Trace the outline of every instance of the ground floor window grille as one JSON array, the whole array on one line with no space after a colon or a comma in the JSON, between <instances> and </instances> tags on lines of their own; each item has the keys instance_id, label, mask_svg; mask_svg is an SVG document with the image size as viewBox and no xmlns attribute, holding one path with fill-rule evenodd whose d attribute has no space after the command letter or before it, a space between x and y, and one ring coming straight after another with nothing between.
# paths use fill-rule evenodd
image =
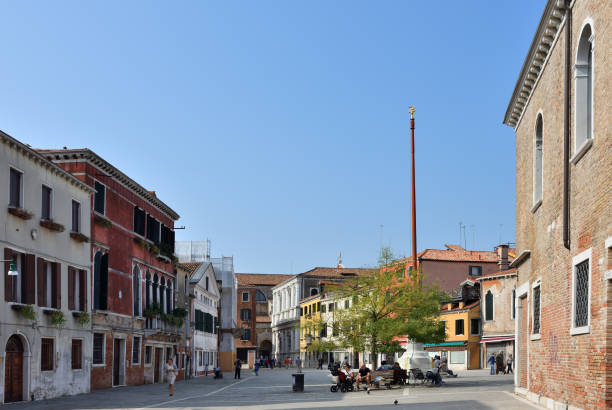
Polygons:
<instances>
[{"instance_id":1,"label":"ground floor window grille","mask_svg":"<svg viewBox=\"0 0 612 410\"><path fill-rule=\"evenodd\" d=\"M152 362L152 347L150 346L145 346L145 364L151 364Z\"/></svg>"},{"instance_id":2,"label":"ground floor window grille","mask_svg":"<svg viewBox=\"0 0 612 410\"><path fill-rule=\"evenodd\" d=\"M133 341L132 364L139 364L140 362L140 337L134 337Z\"/></svg>"},{"instance_id":3,"label":"ground floor window grille","mask_svg":"<svg viewBox=\"0 0 612 410\"><path fill-rule=\"evenodd\" d=\"M50 371L54 369L54 339L48 338L41 338L41 371Z\"/></svg>"},{"instance_id":4,"label":"ground floor window grille","mask_svg":"<svg viewBox=\"0 0 612 410\"><path fill-rule=\"evenodd\" d=\"M82 369L82 340L77 339L73 339L72 342L72 350L71 365L72 369Z\"/></svg>"},{"instance_id":5,"label":"ground floor window grille","mask_svg":"<svg viewBox=\"0 0 612 410\"><path fill-rule=\"evenodd\" d=\"M540 286L534 287L533 296L533 334L540 334L540 296L541 290Z\"/></svg>"},{"instance_id":6,"label":"ground floor window grille","mask_svg":"<svg viewBox=\"0 0 612 410\"><path fill-rule=\"evenodd\" d=\"M588 326L589 285L589 260L586 260L575 266L575 292L574 327L579 327Z\"/></svg>"},{"instance_id":7,"label":"ground floor window grille","mask_svg":"<svg viewBox=\"0 0 612 410\"><path fill-rule=\"evenodd\" d=\"M105 335L100 333L94 333L93 338L93 364L104 364L104 341Z\"/></svg>"}]
</instances>

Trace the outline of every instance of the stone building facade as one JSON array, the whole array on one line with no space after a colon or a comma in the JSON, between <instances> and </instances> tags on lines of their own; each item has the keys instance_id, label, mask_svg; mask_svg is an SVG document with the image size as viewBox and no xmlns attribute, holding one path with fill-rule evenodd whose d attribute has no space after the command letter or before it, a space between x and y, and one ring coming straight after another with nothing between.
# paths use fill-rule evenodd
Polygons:
<instances>
[{"instance_id":1,"label":"stone building facade","mask_svg":"<svg viewBox=\"0 0 612 410\"><path fill-rule=\"evenodd\" d=\"M4 260L0 284L3 294L0 305L0 403L46 399L89 392L92 360L91 308L90 279L90 200L93 189L28 147L0 131L0 190L4 208L0 215L0 259Z\"/></svg>"},{"instance_id":2,"label":"stone building facade","mask_svg":"<svg viewBox=\"0 0 612 410\"><path fill-rule=\"evenodd\" d=\"M91 389L98 389L129 385L164 382L163 366L169 357L181 362L177 354L182 330L161 319L173 312L175 280L174 263L174 222L179 218L178 214L158 198L155 192L147 190L89 149L38 150L48 159L72 174L95 190L91 210L91 237L93 353L91 376Z\"/></svg>"},{"instance_id":3,"label":"stone building facade","mask_svg":"<svg viewBox=\"0 0 612 410\"><path fill-rule=\"evenodd\" d=\"M516 206L517 258L512 266L517 268L516 332L517 336L515 386L518 393L547 406L593 408L612 408L612 369L609 364L612 351L612 273L612 141L610 127L612 77L610 66L612 2L597 0L558 1L548 0L506 112L504 123L514 128L516 136Z\"/></svg>"}]
</instances>

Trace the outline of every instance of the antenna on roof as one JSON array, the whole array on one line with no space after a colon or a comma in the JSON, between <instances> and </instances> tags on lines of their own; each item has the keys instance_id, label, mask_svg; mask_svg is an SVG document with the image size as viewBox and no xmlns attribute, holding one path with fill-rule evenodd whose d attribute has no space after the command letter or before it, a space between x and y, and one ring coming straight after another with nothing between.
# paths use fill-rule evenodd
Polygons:
<instances>
[{"instance_id":1,"label":"antenna on roof","mask_svg":"<svg viewBox=\"0 0 612 410\"><path fill-rule=\"evenodd\" d=\"M475 243L475 225L471 224L473 225L470 225L470 229L472 230L472 247L475 251L476 248Z\"/></svg>"}]
</instances>

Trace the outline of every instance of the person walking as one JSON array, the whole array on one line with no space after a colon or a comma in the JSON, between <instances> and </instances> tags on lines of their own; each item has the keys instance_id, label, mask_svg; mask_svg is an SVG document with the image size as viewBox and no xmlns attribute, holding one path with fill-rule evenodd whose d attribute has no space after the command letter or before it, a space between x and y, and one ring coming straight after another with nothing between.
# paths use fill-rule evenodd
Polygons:
<instances>
[{"instance_id":1,"label":"person walking","mask_svg":"<svg viewBox=\"0 0 612 410\"><path fill-rule=\"evenodd\" d=\"M323 362L322 358L319 357L318 360L318 365L317 369L318 369L322 370L322 366Z\"/></svg>"},{"instance_id":2,"label":"person walking","mask_svg":"<svg viewBox=\"0 0 612 410\"><path fill-rule=\"evenodd\" d=\"M507 365L506 374L514 373L513 372L512 367L513 361L512 354L509 354L509 356L507 360Z\"/></svg>"},{"instance_id":3,"label":"person walking","mask_svg":"<svg viewBox=\"0 0 612 410\"><path fill-rule=\"evenodd\" d=\"M300 357L298 356L295 361L297 369L298 369L298 373L301 373L301 369L302 361Z\"/></svg>"},{"instance_id":4,"label":"person walking","mask_svg":"<svg viewBox=\"0 0 612 410\"><path fill-rule=\"evenodd\" d=\"M270 361L271 363L271 368L274 369L276 361L275 357L272 357Z\"/></svg>"},{"instance_id":5,"label":"person walking","mask_svg":"<svg viewBox=\"0 0 612 410\"><path fill-rule=\"evenodd\" d=\"M176 378L176 373L177 369L175 365L173 363L173 359L169 358L165 366L165 370L168 378L169 388L169 396L173 396L173 388Z\"/></svg>"},{"instance_id":6,"label":"person walking","mask_svg":"<svg viewBox=\"0 0 612 410\"><path fill-rule=\"evenodd\" d=\"M493 353L491 353L491 354L487 362L487 363L490 367L490 375L494 375L495 373L495 357Z\"/></svg>"},{"instance_id":7,"label":"person walking","mask_svg":"<svg viewBox=\"0 0 612 410\"><path fill-rule=\"evenodd\" d=\"M235 368L235 372L234 379L240 379L241 377L240 373L241 371L241 364L242 366L240 359L237 359L235 363L234 362Z\"/></svg>"},{"instance_id":8,"label":"person walking","mask_svg":"<svg viewBox=\"0 0 612 410\"><path fill-rule=\"evenodd\" d=\"M285 362L286 369L289 369L290 360L289 357L286 357Z\"/></svg>"},{"instance_id":9,"label":"person walking","mask_svg":"<svg viewBox=\"0 0 612 410\"><path fill-rule=\"evenodd\" d=\"M500 372L504 373L505 367L505 365L502 351L501 351L497 354L496 359L496 374L499 374Z\"/></svg>"},{"instance_id":10,"label":"person walking","mask_svg":"<svg viewBox=\"0 0 612 410\"><path fill-rule=\"evenodd\" d=\"M255 362L254 367L254 372L256 376L258 376L258 372L260 367L260 363L259 362Z\"/></svg>"}]
</instances>

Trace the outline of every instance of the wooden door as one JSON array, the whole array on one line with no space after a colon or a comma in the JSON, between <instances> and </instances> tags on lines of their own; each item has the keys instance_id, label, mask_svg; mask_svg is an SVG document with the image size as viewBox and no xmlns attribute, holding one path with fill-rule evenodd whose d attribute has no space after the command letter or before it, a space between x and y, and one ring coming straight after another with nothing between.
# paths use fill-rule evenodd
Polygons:
<instances>
[{"instance_id":1,"label":"wooden door","mask_svg":"<svg viewBox=\"0 0 612 410\"><path fill-rule=\"evenodd\" d=\"M160 382L160 378L162 362L162 349L160 348L156 348L155 351L155 355L154 376L154 383L158 383Z\"/></svg>"},{"instance_id":2,"label":"wooden door","mask_svg":"<svg viewBox=\"0 0 612 410\"><path fill-rule=\"evenodd\" d=\"M6 346L5 367L5 403L11 402L22 401L23 399L23 346L18 336L12 336L8 341Z\"/></svg>"},{"instance_id":3,"label":"wooden door","mask_svg":"<svg viewBox=\"0 0 612 410\"><path fill-rule=\"evenodd\" d=\"M113 385L116 386L120 384L120 369L121 359L120 361L121 355L121 339L114 339L113 360Z\"/></svg>"}]
</instances>

